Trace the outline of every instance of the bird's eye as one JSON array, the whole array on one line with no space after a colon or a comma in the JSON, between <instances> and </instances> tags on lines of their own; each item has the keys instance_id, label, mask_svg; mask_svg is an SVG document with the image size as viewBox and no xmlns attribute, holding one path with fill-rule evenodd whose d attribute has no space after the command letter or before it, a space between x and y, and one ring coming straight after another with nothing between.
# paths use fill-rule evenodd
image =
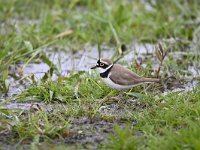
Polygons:
<instances>
[{"instance_id":1,"label":"bird's eye","mask_svg":"<svg viewBox=\"0 0 200 150\"><path fill-rule=\"evenodd\" d=\"M103 65L104 67L104 63L100 63L101 68Z\"/></svg>"}]
</instances>

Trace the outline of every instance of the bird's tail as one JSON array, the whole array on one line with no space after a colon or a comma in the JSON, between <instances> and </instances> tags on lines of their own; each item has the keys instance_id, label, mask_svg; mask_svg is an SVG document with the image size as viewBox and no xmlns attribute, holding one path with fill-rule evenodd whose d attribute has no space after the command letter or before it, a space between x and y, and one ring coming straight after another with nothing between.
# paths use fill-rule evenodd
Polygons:
<instances>
[{"instance_id":1,"label":"bird's tail","mask_svg":"<svg viewBox=\"0 0 200 150\"><path fill-rule=\"evenodd\" d=\"M144 82L152 82L161 83L161 79L155 78L142 78L141 81Z\"/></svg>"}]
</instances>

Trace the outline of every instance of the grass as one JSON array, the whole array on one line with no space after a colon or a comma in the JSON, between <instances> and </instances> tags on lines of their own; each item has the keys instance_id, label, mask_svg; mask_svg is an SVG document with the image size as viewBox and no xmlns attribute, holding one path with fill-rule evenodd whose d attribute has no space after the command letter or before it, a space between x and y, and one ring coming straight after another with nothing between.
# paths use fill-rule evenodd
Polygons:
<instances>
[{"instance_id":1,"label":"grass","mask_svg":"<svg viewBox=\"0 0 200 150\"><path fill-rule=\"evenodd\" d=\"M127 126L124 130L119 127L115 127L115 134L110 137L111 141L107 145L108 148L113 149L134 149L134 147L138 149L195 149L199 149L199 143L200 137L197 133L199 132L199 123L200 125L199 116L200 111L199 106L199 102L200 90L199 86L191 92L177 94L178 93L171 93L165 96L161 96L149 97L142 102L149 103L145 109L137 110L132 113L132 117L137 120L137 124L133 126Z\"/></svg>"},{"instance_id":2,"label":"grass","mask_svg":"<svg viewBox=\"0 0 200 150\"><path fill-rule=\"evenodd\" d=\"M95 134L99 132L98 128L104 131L114 127L114 133L109 130L109 142L95 142L95 146L90 143L85 144L82 140L74 140L75 144L69 145L69 149L74 147L79 148L131 149L199 149L199 108L200 86L188 92L172 92L164 96L160 91L160 85L147 85L147 94L144 93L142 86L136 87L124 94L123 100L113 101L113 97L117 97L120 92L110 89L103 83L95 72L90 73L81 71L77 73L71 71L69 77L59 76L57 80L52 80L51 75L59 72L57 65L52 62L46 54L49 48L56 51L75 52L90 45L98 45L101 54L100 45L105 45L116 48L117 52L113 56L114 60L121 59L118 53L122 52L118 49L122 44L129 45L134 41L142 43L161 44L164 51L157 47L157 54L146 56L142 64L124 62L133 71L144 76L150 76L157 73L151 68L155 62L161 65L157 74L163 78L174 76L179 80L189 80L187 76L193 77L192 72L188 71L189 65L199 70L199 47L198 43L200 6L198 0L185 1L181 0L153 1L130 1L72 0L68 1L52 0L39 1L23 0L0 1L0 95L6 95L12 83L9 78L13 77L17 80L27 81L23 77L23 69L30 63L44 62L50 67L49 71L41 80L37 81L31 76L33 84L19 95L9 98L6 102L14 99L20 102L33 103L30 110L12 109L0 109L0 143L7 145L14 144L19 146L27 143L32 149L40 149L42 145L49 146L55 149L63 149L75 135L76 139L89 137L88 132ZM10 66L19 66L16 72L11 74ZM82 118L87 118L86 123L81 124ZM98 125L99 121L106 123L102 126ZM132 98L137 102L128 102ZM169 42L169 39L174 39L174 42ZM167 57L162 56L167 51ZM0 106L6 103L2 102Z\"/></svg>"}]
</instances>

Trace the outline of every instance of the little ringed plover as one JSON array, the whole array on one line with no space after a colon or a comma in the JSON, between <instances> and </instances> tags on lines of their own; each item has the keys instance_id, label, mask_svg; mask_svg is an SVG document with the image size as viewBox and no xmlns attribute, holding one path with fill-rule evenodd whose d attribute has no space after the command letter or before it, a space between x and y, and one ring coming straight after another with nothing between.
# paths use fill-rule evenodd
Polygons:
<instances>
[{"instance_id":1,"label":"little ringed plover","mask_svg":"<svg viewBox=\"0 0 200 150\"><path fill-rule=\"evenodd\" d=\"M104 58L100 58L97 62L96 66L95 66L90 69L94 69L96 68L99 70L100 76L105 83L107 85L111 88L115 89L120 90L128 89L141 84L145 83L156 82L160 82L160 79L154 78L148 78L142 77L138 75L126 68L121 65L117 64L113 64L109 59Z\"/></svg>"}]
</instances>

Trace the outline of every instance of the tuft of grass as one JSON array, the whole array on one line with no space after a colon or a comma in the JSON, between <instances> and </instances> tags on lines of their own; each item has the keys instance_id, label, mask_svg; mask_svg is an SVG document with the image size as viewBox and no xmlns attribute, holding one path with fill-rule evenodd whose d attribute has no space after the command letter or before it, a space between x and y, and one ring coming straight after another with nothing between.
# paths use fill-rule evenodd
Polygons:
<instances>
[{"instance_id":1,"label":"tuft of grass","mask_svg":"<svg viewBox=\"0 0 200 150\"><path fill-rule=\"evenodd\" d=\"M3 114L7 116L7 118L3 117L1 118L0 123L5 126L1 130L3 134L3 131L12 133L10 137L12 139L11 140L7 142L25 142L30 143L33 141L30 139L35 139L37 138L39 142L44 141L51 141L56 138L62 140L66 137L71 135L72 134L70 130L70 123L68 119L62 114L66 111L62 111L62 109L54 109L50 110L50 108L46 109L42 108L38 105L37 107L36 104L34 108L33 106L29 111L23 110L24 111L14 110L7 110L7 113L4 112ZM1 137L1 141L5 141L5 139ZM2 116L2 111L1 110L1 114Z\"/></svg>"},{"instance_id":2,"label":"tuft of grass","mask_svg":"<svg viewBox=\"0 0 200 150\"><path fill-rule=\"evenodd\" d=\"M68 121L64 116L60 116L60 113L55 111L50 114L44 111L38 111L40 112L32 113L28 113L27 116L23 116L23 118L20 116L15 116L15 118L13 118L13 122L15 123L12 128L12 132L16 133L19 138L24 139L33 138L37 135L40 135L40 138L49 137L52 139L56 138L61 138L61 141L63 137L67 135L64 134L69 134L69 129L70 125Z\"/></svg>"},{"instance_id":3,"label":"tuft of grass","mask_svg":"<svg viewBox=\"0 0 200 150\"><path fill-rule=\"evenodd\" d=\"M110 140L109 145L108 143L105 147L106 149L123 150L129 150L136 149L137 147L137 143L139 139L139 138L135 136L131 136L134 134L132 129L131 131L128 126L124 129L118 126L115 126L114 129L114 134L108 136Z\"/></svg>"},{"instance_id":4,"label":"tuft of grass","mask_svg":"<svg viewBox=\"0 0 200 150\"><path fill-rule=\"evenodd\" d=\"M98 76L94 77L88 77L88 75L84 75L82 74L86 73L81 71L75 74L74 74L69 77L59 77L57 80L53 81L51 79L47 78L47 80L38 82L31 86L27 90L22 93L18 99L21 101L26 101L30 100L37 101L37 100L42 101L46 103L59 102L67 103L71 103L75 100L82 99L97 99L105 97L105 96L111 92L111 89L105 85L102 81L99 80Z\"/></svg>"}]
</instances>

